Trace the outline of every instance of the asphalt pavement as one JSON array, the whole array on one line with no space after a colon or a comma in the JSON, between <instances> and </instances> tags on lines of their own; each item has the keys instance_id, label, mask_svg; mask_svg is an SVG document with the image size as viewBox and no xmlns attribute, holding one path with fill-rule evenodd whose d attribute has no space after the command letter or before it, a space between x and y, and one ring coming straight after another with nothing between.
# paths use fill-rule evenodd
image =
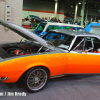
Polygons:
<instances>
[{"instance_id":1,"label":"asphalt pavement","mask_svg":"<svg viewBox=\"0 0 100 100\"><path fill-rule=\"evenodd\" d=\"M0 100L2 99L5 100L100 100L100 75L67 75L69 76L59 77L61 78L50 79L48 83L45 88L41 91L36 93L31 93L27 92L24 88L20 83L10 84L5 84L1 82L0 83Z\"/></svg>"}]
</instances>

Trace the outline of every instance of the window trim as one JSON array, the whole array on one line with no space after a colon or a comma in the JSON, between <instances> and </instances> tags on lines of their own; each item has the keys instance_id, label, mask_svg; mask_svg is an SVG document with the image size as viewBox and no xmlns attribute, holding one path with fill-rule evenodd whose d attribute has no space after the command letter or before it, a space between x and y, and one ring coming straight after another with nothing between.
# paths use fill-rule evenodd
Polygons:
<instances>
[{"instance_id":1,"label":"window trim","mask_svg":"<svg viewBox=\"0 0 100 100\"><path fill-rule=\"evenodd\" d=\"M90 37L93 49L94 47L94 43L92 38L98 38L96 39L100 40L100 38L99 38L95 36L84 36L83 38L81 41L82 43L82 41L84 38L84 42L83 49L82 53L85 54L85 38L88 37ZM73 44L70 45L72 45L70 49L70 53L81 53L73 50L79 45L80 43L78 44L77 45L77 46L73 47L75 48L71 50L71 49L75 42L77 38L78 37L82 37L80 36L75 36L75 40L74 38L73 41L74 39ZM97 54L95 55L100 55L100 52L99 54L97 53L91 52L87 52L86 54L95 54L93 55Z\"/></svg>"},{"instance_id":2,"label":"window trim","mask_svg":"<svg viewBox=\"0 0 100 100\"><path fill-rule=\"evenodd\" d=\"M84 49L83 49L85 44L84 40L86 40L84 38L78 43L72 51L76 51L74 49L76 49L83 41L84 43L82 50L82 53Z\"/></svg>"},{"instance_id":3,"label":"window trim","mask_svg":"<svg viewBox=\"0 0 100 100\"><path fill-rule=\"evenodd\" d=\"M74 49L76 49L84 41L82 52L85 52L85 43L86 43L86 40L85 39L86 37L90 37L91 43L92 44L92 48L94 48L94 44L92 39L93 37L90 37L90 36L83 37L83 39L71 51L75 51ZM74 42L72 46L74 45L75 41ZM77 36L75 40L77 39ZM79 37L81 37L80 35ZM94 37L95 39L96 37ZM77 51L76 52L77 52Z\"/></svg>"}]
</instances>

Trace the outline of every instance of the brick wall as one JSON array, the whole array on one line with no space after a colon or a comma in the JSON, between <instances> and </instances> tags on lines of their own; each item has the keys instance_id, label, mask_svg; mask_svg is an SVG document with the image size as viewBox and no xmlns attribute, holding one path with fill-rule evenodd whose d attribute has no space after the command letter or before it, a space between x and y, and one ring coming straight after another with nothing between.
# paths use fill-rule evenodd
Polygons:
<instances>
[{"instance_id":1,"label":"brick wall","mask_svg":"<svg viewBox=\"0 0 100 100\"><path fill-rule=\"evenodd\" d=\"M16 24L21 25L22 19L22 10L23 6L22 8L23 2L23 0L0 0L0 19L3 19L4 21L5 16L4 18L5 14L5 5L10 5L11 7L11 22ZM10 30L5 30L5 28L4 27L0 25L0 44L3 43L13 42L20 41L21 37L15 33Z\"/></svg>"}]
</instances>

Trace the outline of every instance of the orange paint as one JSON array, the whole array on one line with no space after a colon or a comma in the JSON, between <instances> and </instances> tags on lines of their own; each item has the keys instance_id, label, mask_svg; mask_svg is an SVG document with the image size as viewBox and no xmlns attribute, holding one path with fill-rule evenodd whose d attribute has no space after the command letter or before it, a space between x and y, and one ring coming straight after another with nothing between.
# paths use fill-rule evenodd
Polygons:
<instances>
[{"instance_id":1,"label":"orange paint","mask_svg":"<svg viewBox=\"0 0 100 100\"><path fill-rule=\"evenodd\" d=\"M81 54L75 53L68 53L67 56L67 62L66 73L69 74L97 74L95 73L99 74L100 72L100 65L99 61L100 55L87 54L83 54L79 53Z\"/></svg>"},{"instance_id":2,"label":"orange paint","mask_svg":"<svg viewBox=\"0 0 100 100\"><path fill-rule=\"evenodd\" d=\"M24 57L14 59L2 62L1 64L0 62L0 77L9 77L9 80L2 81L7 83L8 81L9 83L12 82L16 82L25 71L33 67L38 66L42 66L47 67L50 71L50 76L58 75L60 74L64 74L64 73L66 66L66 58L67 54L61 53L63 54L49 54L39 55Z\"/></svg>"},{"instance_id":3,"label":"orange paint","mask_svg":"<svg viewBox=\"0 0 100 100\"><path fill-rule=\"evenodd\" d=\"M54 54L50 54L36 55L18 58L2 62L1 64L0 62L0 77L9 77L9 79L2 82L9 83L16 82L24 72L33 67L39 66L43 66L49 69L50 73L50 77L52 76L64 74L87 74L100 73L100 65L99 61L100 55L85 54L71 53L58 53Z\"/></svg>"}]
</instances>

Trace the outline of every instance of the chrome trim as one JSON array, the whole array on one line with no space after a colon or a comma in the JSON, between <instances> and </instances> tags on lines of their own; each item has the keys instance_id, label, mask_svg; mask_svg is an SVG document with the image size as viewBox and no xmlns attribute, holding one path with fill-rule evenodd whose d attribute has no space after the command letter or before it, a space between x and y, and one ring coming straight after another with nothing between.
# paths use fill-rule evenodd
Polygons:
<instances>
[{"instance_id":1,"label":"chrome trim","mask_svg":"<svg viewBox=\"0 0 100 100\"><path fill-rule=\"evenodd\" d=\"M52 76L49 78L55 78L64 76L69 75L100 75L100 73L66 73L64 74Z\"/></svg>"},{"instance_id":2,"label":"chrome trim","mask_svg":"<svg viewBox=\"0 0 100 100\"><path fill-rule=\"evenodd\" d=\"M52 76L49 78L53 78L65 76L67 74L63 74L59 75Z\"/></svg>"},{"instance_id":3,"label":"chrome trim","mask_svg":"<svg viewBox=\"0 0 100 100\"><path fill-rule=\"evenodd\" d=\"M0 80L8 80L10 78L8 77L0 77Z\"/></svg>"}]
</instances>

